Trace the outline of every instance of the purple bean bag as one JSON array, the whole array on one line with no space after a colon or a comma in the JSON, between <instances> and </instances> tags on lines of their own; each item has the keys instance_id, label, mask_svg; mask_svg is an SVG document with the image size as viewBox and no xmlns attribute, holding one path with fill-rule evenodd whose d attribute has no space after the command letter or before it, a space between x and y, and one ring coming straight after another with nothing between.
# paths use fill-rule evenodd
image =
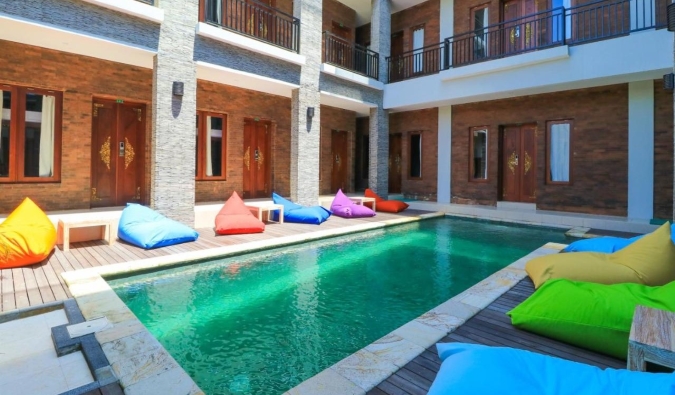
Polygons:
<instances>
[{"instance_id":1,"label":"purple bean bag","mask_svg":"<svg viewBox=\"0 0 675 395\"><path fill-rule=\"evenodd\" d=\"M345 195L340 189L337 193L331 205L331 210L334 215L345 218L354 218L371 217L375 216L375 212L366 206L356 204Z\"/></svg>"}]
</instances>

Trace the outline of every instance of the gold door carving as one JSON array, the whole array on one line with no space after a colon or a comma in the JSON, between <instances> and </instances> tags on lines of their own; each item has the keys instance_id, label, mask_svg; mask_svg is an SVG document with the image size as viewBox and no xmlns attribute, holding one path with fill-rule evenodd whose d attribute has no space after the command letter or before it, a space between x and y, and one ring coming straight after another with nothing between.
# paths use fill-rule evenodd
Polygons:
<instances>
[{"instance_id":1,"label":"gold door carving","mask_svg":"<svg viewBox=\"0 0 675 395\"><path fill-rule=\"evenodd\" d=\"M245 152L243 160L247 170L250 170L250 146L248 146Z\"/></svg>"},{"instance_id":2,"label":"gold door carving","mask_svg":"<svg viewBox=\"0 0 675 395\"><path fill-rule=\"evenodd\" d=\"M509 157L508 161L507 162L509 168L512 172L512 174L515 174L515 167L518 166L518 158L515 152L515 150Z\"/></svg>"},{"instance_id":3,"label":"gold door carving","mask_svg":"<svg viewBox=\"0 0 675 395\"><path fill-rule=\"evenodd\" d=\"M110 164L111 155L110 148L111 137L109 135L106 140L102 145L99 151L100 158L107 168L109 170L111 169Z\"/></svg>"},{"instance_id":4,"label":"gold door carving","mask_svg":"<svg viewBox=\"0 0 675 395\"><path fill-rule=\"evenodd\" d=\"M134 148L133 147L130 143L126 137L125 138L125 150L124 154L125 162L125 169L127 169L130 163L134 160L135 154Z\"/></svg>"}]
</instances>

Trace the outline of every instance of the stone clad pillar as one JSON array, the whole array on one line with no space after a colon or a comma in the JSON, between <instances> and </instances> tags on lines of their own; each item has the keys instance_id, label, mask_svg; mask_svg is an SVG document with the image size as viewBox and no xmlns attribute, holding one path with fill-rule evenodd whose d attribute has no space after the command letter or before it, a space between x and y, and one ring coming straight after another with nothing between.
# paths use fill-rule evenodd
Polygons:
<instances>
[{"instance_id":1,"label":"stone clad pillar","mask_svg":"<svg viewBox=\"0 0 675 395\"><path fill-rule=\"evenodd\" d=\"M320 99L319 86L322 46L322 2L314 0L295 0L294 5L294 16L300 19L300 54L306 57L306 64L302 66L300 77L300 87L292 91L291 138L291 172L290 176L291 199L299 204L306 205L314 205L318 204L319 188L320 134ZM313 108L314 114L312 118L308 118L308 108Z\"/></svg>"},{"instance_id":2,"label":"stone clad pillar","mask_svg":"<svg viewBox=\"0 0 675 395\"><path fill-rule=\"evenodd\" d=\"M369 187L386 200L388 193L388 166L389 144L389 113L379 106L370 110L369 127ZM391 37L391 5L390 0L372 0L371 39L371 49L379 53L379 77L380 81L386 82L388 69L386 59L390 55Z\"/></svg>"},{"instance_id":3,"label":"stone clad pillar","mask_svg":"<svg viewBox=\"0 0 675 395\"><path fill-rule=\"evenodd\" d=\"M192 227L194 223L196 139L195 134L196 92L196 69L193 53L195 38L195 27L198 20L199 0L162 0L159 5L164 11L165 18L160 29L158 52L154 59L153 82L153 121L151 141L150 206L166 216ZM183 96L176 96L171 93L174 81L183 83Z\"/></svg>"}]
</instances>

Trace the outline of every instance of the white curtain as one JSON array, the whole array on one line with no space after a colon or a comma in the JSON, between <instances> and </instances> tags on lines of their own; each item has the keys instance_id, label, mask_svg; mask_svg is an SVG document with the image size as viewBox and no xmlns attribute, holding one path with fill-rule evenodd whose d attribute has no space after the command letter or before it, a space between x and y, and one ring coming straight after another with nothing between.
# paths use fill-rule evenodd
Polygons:
<instances>
[{"instance_id":1,"label":"white curtain","mask_svg":"<svg viewBox=\"0 0 675 395\"><path fill-rule=\"evenodd\" d=\"M207 130L207 134L205 139L206 149L206 176L213 176L212 161L211 143L212 125L212 117L207 115L206 124Z\"/></svg>"},{"instance_id":2,"label":"white curtain","mask_svg":"<svg viewBox=\"0 0 675 395\"><path fill-rule=\"evenodd\" d=\"M414 52L413 61L413 70L415 73L423 71L423 64L424 60L423 57L424 37L424 27L413 31L413 48Z\"/></svg>"},{"instance_id":3,"label":"white curtain","mask_svg":"<svg viewBox=\"0 0 675 395\"><path fill-rule=\"evenodd\" d=\"M44 95L42 103L41 123L40 142L39 173L39 177L50 177L53 175L54 159L54 145L55 97Z\"/></svg>"},{"instance_id":4,"label":"white curtain","mask_svg":"<svg viewBox=\"0 0 675 395\"><path fill-rule=\"evenodd\" d=\"M550 167L551 177L551 181L565 182L569 182L570 160L570 124L556 124L551 126Z\"/></svg>"}]
</instances>

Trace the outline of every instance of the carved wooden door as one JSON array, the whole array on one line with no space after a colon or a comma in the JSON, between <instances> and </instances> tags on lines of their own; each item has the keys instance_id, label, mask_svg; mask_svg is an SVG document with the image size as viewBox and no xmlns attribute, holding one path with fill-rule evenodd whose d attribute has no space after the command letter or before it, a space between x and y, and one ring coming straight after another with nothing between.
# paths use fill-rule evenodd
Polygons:
<instances>
[{"instance_id":1,"label":"carved wooden door","mask_svg":"<svg viewBox=\"0 0 675 395\"><path fill-rule=\"evenodd\" d=\"M343 131L333 130L331 138L331 153L332 157L331 174L331 193L337 192L338 189L347 190L349 185L348 174L348 168L349 164L348 159L349 146L348 141L348 131Z\"/></svg>"},{"instance_id":2,"label":"carved wooden door","mask_svg":"<svg viewBox=\"0 0 675 395\"><path fill-rule=\"evenodd\" d=\"M263 121L245 120L244 130L243 183L243 192L244 198L255 198L270 197L270 151L271 123Z\"/></svg>"},{"instance_id":3,"label":"carved wooden door","mask_svg":"<svg viewBox=\"0 0 675 395\"><path fill-rule=\"evenodd\" d=\"M389 165L389 193L401 193L402 167L402 136L399 132L398 134L393 134L389 136L389 157L388 161Z\"/></svg>"},{"instance_id":4,"label":"carved wooden door","mask_svg":"<svg viewBox=\"0 0 675 395\"><path fill-rule=\"evenodd\" d=\"M390 81L399 81L404 78L404 74L405 60L401 57L404 51L404 47L403 32L401 31L395 33L391 35L391 60L389 74Z\"/></svg>"},{"instance_id":5,"label":"carved wooden door","mask_svg":"<svg viewBox=\"0 0 675 395\"><path fill-rule=\"evenodd\" d=\"M95 99L93 103L92 117L91 195L90 207L122 206L130 202L141 203L144 197L144 189L143 182L144 178L145 134L145 104L121 103L111 100Z\"/></svg>"},{"instance_id":6,"label":"carved wooden door","mask_svg":"<svg viewBox=\"0 0 675 395\"><path fill-rule=\"evenodd\" d=\"M503 128L502 145L502 162L501 166L502 180L502 198L504 201L523 202L536 203L536 125L524 125L522 126L507 126Z\"/></svg>"}]
</instances>

